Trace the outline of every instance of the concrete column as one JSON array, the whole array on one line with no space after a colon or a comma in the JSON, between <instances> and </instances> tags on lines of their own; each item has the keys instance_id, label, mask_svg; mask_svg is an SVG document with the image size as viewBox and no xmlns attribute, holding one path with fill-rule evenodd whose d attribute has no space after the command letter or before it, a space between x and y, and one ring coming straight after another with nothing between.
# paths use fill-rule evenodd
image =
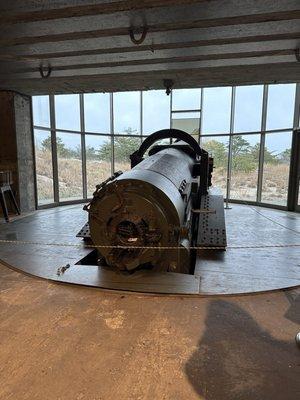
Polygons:
<instances>
[{"instance_id":1,"label":"concrete column","mask_svg":"<svg viewBox=\"0 0 300 400\"><path fill-rule=\"evenodd\" d=\"M34 165L34 151L32 131L31 112L30 98L10 91L0 91L0 170L11 170L13 174L13 178L14 182L13 189L16 193L16 198L22 212L33 211L36 207Z\"/></svg>"}]
</instances>

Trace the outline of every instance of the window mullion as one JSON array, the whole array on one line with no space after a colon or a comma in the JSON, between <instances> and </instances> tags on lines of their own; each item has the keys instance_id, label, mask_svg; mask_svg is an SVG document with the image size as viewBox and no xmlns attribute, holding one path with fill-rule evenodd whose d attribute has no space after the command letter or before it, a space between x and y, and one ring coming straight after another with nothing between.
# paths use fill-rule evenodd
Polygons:
<instances>
[{"instance_id":1,"label":"window mullion","mask_svg":"<svg viewBox=\"0 0 300 400\"><path fill-rule=\"evenodd\" d=\"M231 100L231 104L230 125L230 132L229 139L228 154L227 175L226 196L226 208L228 208L228 202L230 198L231 179L232 171L232 154L233 138L232 134L234 130L234 120L235 106L235 102L236 88L232 87Z\"/></svg>"},{"instance_id":2,"label":"window mullion","mask_svg":"<svg viewBox=\"0 0 300 400\"><path fill-rule=\"evenodd\" d=\"M258 178L257 185L257 202L260 203L261 201L262 194L263 174L264 158L265 146L265 138L266 126L267 114L268 92L268 85L264 85L263 95L262 110L261 131L260 149L259 154Z\"/></svg>"},{"instance_id":3,"label":"window mullion","mask_svg":"<svg viewBox=\"0 0 300 400\"><path fill-rule=\"evenodd\" d=\"M82 169L83 198L86 199L87 197L87 172L86 153L85 136L84 132L85 128L84 113L84 95L80 93L79 97L80 103L80 120L81 140L81 149Z\"/></svg>"},{"instance_id":4,"label":"window mullion","mask_svg":"<svg viewBox=\"0 0 300 400\"><path fill-rule=\"evenodd\" d=\"M55 105L55 103L54 94L49 96L50 118L51 140L52 160L53 180L54 202L55 203L59 203L59 186L58 167L57 152L56 131Z\"/></svg>"}]
</instances>

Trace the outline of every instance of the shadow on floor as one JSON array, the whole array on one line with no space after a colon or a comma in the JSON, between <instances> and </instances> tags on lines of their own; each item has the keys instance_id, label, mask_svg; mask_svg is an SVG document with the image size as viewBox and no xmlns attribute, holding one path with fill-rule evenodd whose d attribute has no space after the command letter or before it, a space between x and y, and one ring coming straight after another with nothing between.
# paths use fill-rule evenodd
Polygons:
<instances>
[{"instance_id":1,"label":"shadow on floor","mask_svg":"<svg viewBox=\"0 0 300 400\"><path fill-rule=\"evenodd\" d=\"M285 314L285 318L286 318L295 323L299 324L299 331L300 329L300 294L299 289L294 289L296 290L289 290L285 291L285 294L290 304L289 308Z\"/></svg>"},{"instance_id":2,"label":"shadow on floor","mask_svg":"<svg viewBox=\"0 0 300 400\"><path fill-rule=\"evenodd\" d=\"M300 352L296 345L293 336L289 342L279 341L271 336L258 325L248 313L235 304L228 301L216 300L210 304L206 320L206 329L197 349L186 364L185 370L189 380L198 394L203 398L209 400L295 400L300 398ZM266 318L272 318L272 316L266 314Z\"/></svg>"}]
</instances>

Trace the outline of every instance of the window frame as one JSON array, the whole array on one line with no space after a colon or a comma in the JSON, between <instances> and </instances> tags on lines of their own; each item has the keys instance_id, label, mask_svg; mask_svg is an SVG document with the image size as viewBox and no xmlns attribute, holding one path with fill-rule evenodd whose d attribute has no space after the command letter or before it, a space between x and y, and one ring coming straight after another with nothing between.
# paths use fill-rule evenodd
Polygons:
<instances>
[{"instance_id":1,"label":"window frame","mask_svg":"<svg viewBox=\"0 0 300 400\"><path fill-rule=\"evenodd\" d=\"M115 166L114 141L115 137L124 137L129 136L123 133L119 134L115 132L114 125L114 93L109 93L110 113L110 133L94 132L85 131L84 94L80 93L79 98L80 124L80 130L76 131L56 128L55 109L55 99L54 95L49 95L50 127L35 125L32 119L32 133L34 136L34 130L48 131L51 136L53 183L54 203L39 204L37 199L37 209L47 208L56 206L86 202L90 200L87 195L86 145L85 141L86 135L90 135L110 137L111 143L111 173L113 174ZM185 109L179 109L173 110L172 97L172 91L170 97L170 115L169 128L171 127L174 114L185 113L199 113L199 122L198 141L201 146L202 138L213 136L216 138L224 136L229 136L229 142L226 187L226 201L234 203L246 203L241 199L232 199L230 196L232 169L232 143L234 135L260 135L260 144L259 161L257 179L257 195L255 201L247 201L246 204L282 209L292 209L291 200L291 175L288 183L289 187L287 204L284 206L277 204L273 204L262 202L262 192L263 174L265 142L266 134L270 134L278 132L289 132L299 128L300 102L300 83L295 83L294 121L292 127L266 130L266 122L268 109L268 84L263 84L263 93L261 115L261 125L259 131L239 132L234 132L234 123L236 112L235 102L236 92L236 86L231 86L230 123L230 128L229 132L219 133L211 135L202 133L203 115L203 92L205 88L200 88L200 101L199 108L191 110ZM58 168L56 142L57 131L80 135L81 141L82 183L83 192L81 199L69 201L64 201L59 197L58 176ZM139 107L140 123L140 132L130 136L142 139L148 136L143 130L143 112L147 112L143 106L143 91L139 91L140 95ZM36 200L39 196L36 192ZM32 107L32 116L33 114L33 105Z\"/></svg>"}]
</instances>

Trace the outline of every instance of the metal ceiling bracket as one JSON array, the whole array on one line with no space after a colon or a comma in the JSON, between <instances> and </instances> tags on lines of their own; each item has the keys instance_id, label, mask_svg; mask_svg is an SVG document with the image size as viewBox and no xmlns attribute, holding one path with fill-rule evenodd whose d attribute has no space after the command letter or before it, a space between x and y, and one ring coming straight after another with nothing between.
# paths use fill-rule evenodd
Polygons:
<instances>
[{"instance_id":1,"label":"metal ceiling bracket","mask_svg":"<svg viewBox=\"0 0 300 400\"><path fill-rule=\"evenodd\" d=\"M148 31L148 28L145 24L144 26L139 28L135 28L131 27L129 30L130 38L133 43L137 45L138 45L144 42L145 39ZM137 34L141 34L141 37L138 39L137 40L135 36Z\"/></svg>"},{"instance_id":2,"label":"metal ceiling bracket","mask_svg":"<svg viewBox=\"0 0 300 400\"><path fill-rule=\"evenodd\" d=\"M52 67L49 65L46 67L45 67L41 64L39 67L39 71L42 78L45 79L49 77L50 77L52 71Z\"/></svg>"},{"instance_id":3,"label":"metal ceiling bracket","mask_svg":"<svg viewBox=\"0 0 300 400\"><path fill-rule=\"evenodd\" d=\"M300 48L296 48L295 51L295 55L298 62L300 62Z\"/></svg>"},{"instance_id":4,"label":"metal ceiling bracket","mask_svg":"<svg viewBox=\"0 0 300 400\"><path fill-rule=\"evenodd\" d=\"M170 79L164 79L163 82L163 84L166 89L166 94L169 95L170 95L172 87L173 87L174 83L174 81Z\"/></svg>"}]
</instances>

